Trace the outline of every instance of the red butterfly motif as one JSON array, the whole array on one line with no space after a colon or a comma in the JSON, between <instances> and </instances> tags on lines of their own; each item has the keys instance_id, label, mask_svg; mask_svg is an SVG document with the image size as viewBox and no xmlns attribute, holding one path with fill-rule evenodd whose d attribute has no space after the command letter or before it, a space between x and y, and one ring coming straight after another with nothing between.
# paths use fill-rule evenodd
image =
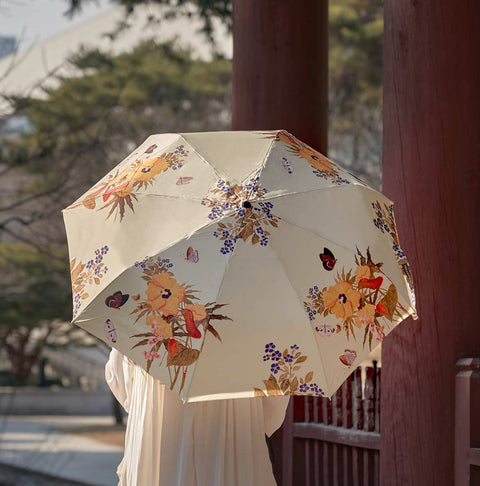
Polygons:
<instances>
[{"instance_id":1,"label":"red butterfly motif","mask_svg":"<svg viewBox=\"0 0 480 486\"><path fill-rule=\"evenodd\" d=\"M329 249L325 247L324 252L319 254L319 257L325 270L329 271L333 270L337 260L335 258L333 254Z\"/></svg>"},{"instance_id":2,"label":"red butterfly motif","mask_svg":"<svg viewBox=\"0 0 480 486\"><path fill-rule=\"evenodd\" d=\"M104 303L108 306L106 307L114 308L118 308L124 305L127 301L129 297L128 293L123 295L121 291L117 291L112 295L107 297Z\"/></svg>"}]
</instances>

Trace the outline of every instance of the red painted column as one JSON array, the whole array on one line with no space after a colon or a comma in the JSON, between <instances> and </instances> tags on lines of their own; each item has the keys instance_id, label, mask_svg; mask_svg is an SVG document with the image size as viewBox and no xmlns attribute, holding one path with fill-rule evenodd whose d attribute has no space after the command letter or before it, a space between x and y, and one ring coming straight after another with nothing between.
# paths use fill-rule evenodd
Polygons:
<instances>
[{"instance_id":1,"label":"red painted column","mask_svg":"<svg viewBox=\"0 0 480 486\"><path fill-rule=\"evenodd\" d=\"M381 484L392 486L451 486L454 481L454 440L455 362L461 356L480 356L480 260L479 256L480 228L480 31L480 3L476 0L385 0L384 82L384 193L397 203L395 207L401 242L410 260L415 281L420 320L407 322L397 328L384 342L382 352Z\"/></svg>"},{"instance_id":2,"label":"red painted column","mask_svg":"<svg viewBox=\"0 0 480 486\"><path fill-rule=\"evenodd\" d=\"M321 152L326 153L327 142L328 34L328 0L233 0L233 33L234 42L233 55L232 130L257 130L286 129Z\"/></svg>"}]
</instances>

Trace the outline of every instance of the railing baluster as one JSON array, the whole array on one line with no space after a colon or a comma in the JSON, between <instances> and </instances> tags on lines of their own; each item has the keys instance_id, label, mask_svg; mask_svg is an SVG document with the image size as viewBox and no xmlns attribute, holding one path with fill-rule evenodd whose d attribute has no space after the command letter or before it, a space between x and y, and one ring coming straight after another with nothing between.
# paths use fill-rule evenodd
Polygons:
<instances>
[{"instance_id":1,"label":"railing baluster","mask_svg":"<svg viewBox=\"0 0 480 486\"><path fill-rule=\"evenodd\" d=\"M379 479L379 443L381 392L381 369L375 367L356 368L330 400L325 398L303 397L295 397L295 421L292 434L297 452L293 451L295 473L297 480L306 485L320 485L337 486L346 485L363 486L378 485ZM287 457L283 460L293 460Z\"/></svg>"},{"instance_id":2,"label":"railing baluster","mask_svg":"<svg viewBox=\"0 0 480 486\"><path fill-rule=\"evenodd\" d=\"M362 371L360 367L355 370L354 375L354 391L353 395L354 421L354 428L359 430L363 430L364 417L363 410L362 387Z\"/></svg>"},{"instance_id":3,"label":"railing baluster","mask_svg":"<svg viewBox=\"0 0 480 486\"><path fill-rule=\"evenodd\" d=\"M377 374L375 392L375 432L381 433L380 432L380 416L381 410L380 406L381 402L381 385L380 387L381 379L381 368L377 368Z\"/></svg>"}]
</instances>

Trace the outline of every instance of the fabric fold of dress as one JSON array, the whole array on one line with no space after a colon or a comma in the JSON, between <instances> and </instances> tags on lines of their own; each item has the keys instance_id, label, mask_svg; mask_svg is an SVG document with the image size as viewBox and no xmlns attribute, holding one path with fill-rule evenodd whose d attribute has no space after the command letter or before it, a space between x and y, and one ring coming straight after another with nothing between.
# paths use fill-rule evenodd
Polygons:
<instances>
[{"instance_id":1,"label":"fabric fold of dress","mask_svg":"<svg viewBox=\"0 0 480 486\"><path fill-rule=\"evenodd\" d=\"M119 486L276 486L264 434L270 436L280 427L284 419L289 397L270 397L220 400L183 404L178 397L161 383L113 348L105 369L106 381L117 399L128 413L124 458L118 468Z\"/></svg>"}]
</instances>

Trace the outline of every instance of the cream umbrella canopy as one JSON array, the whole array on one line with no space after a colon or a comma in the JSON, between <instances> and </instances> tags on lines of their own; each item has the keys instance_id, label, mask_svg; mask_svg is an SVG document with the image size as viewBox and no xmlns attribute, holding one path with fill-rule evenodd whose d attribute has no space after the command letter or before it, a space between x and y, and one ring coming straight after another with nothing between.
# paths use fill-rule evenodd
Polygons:
<instances>
[{"instance_id":1,"label":"cream umbrella canopy","mask_svg":"<svg viewBox=\"0 0 480 486\"><path fill-rule=\"evenodd\" d=\"M117 349L177 393L184 402L241 397L289 394L331 396L355 367L400 322L415 312L413 285L406 257L399 245L391 201L284 130L265 132L220 132L153 135L64 212L70 255L74 311L73 322Z\"/></svg>"}]
</instances>

